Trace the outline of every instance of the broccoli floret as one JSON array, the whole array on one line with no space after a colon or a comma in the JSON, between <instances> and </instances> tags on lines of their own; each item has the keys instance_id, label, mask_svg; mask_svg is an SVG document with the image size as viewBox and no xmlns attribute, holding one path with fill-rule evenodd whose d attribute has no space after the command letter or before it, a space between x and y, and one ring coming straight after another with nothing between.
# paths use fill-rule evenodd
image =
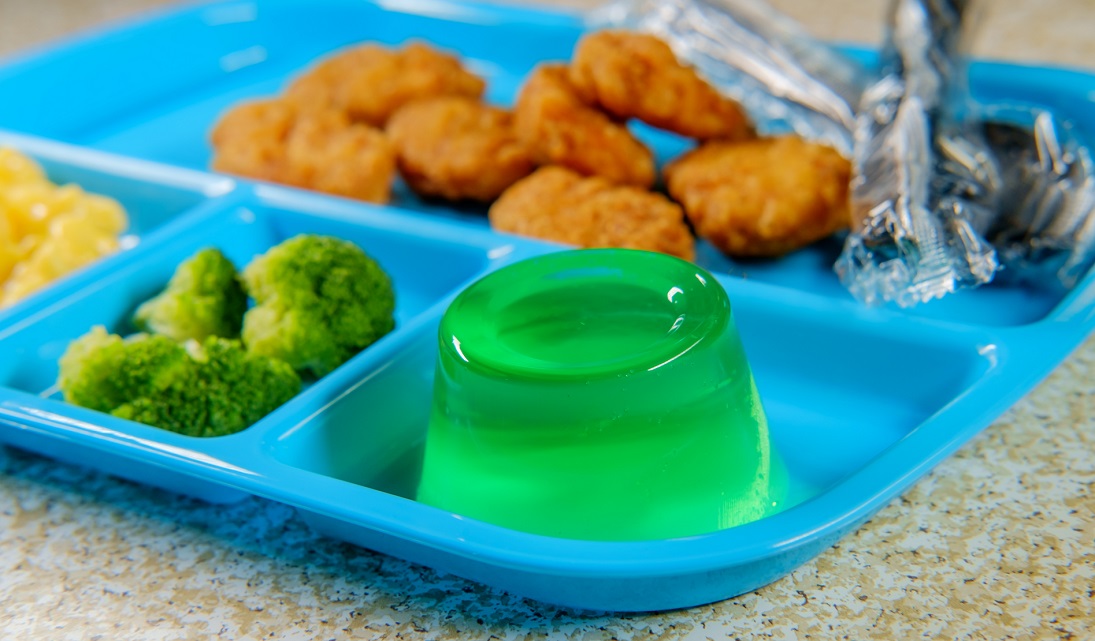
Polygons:
<instances>
[{"instance_id":1,"label":"broccoli floret","mask_svg":"<svg viewBox=\"0 0 1095 641\"><path fill-rule=\"evenodd\" d=\"M59 361L59 374L58 385L67 401L84 407L107 412L134 398L154 396L181 381L185 382L193 376L195 368L193 361L182 346L167 337L139 334L124 340L119 336L107 333L104 327L96 326L87 334L71 343Z\"/></svg>"},{"instance_id":2,"label":"broccoli floret","mask_svg":"<svg viewBox=\"0 0 1095 641\"><path fill-rule=\"evenodd\" d=\"M304 234L288 239L252 261L243 271L242 280L255 305L244 316L242 339L249 351L283 360L300 372L322 377L394 328L395 294L389 277L378 264L353 243L330 237Z\"/></svg>"},{"instance_id":3,"label":"broccoli floret","mask_svg":"<svg viewBox=\"0 0 1095 641\"><path fill-rule=\"evenodd\" d=\"M205 436L209 425L208 408L201 394L203 389L196 385L178 385L169 388L155 397L140 397L119 406L108 412L114 416L190 436Z\"/></svg>"},{"instance_id":4,"label":"broccoli floret","mask_svg":"<svg viewBox=\"0 0 1095 641\"><path fill-rule=\"evenodd\" d=\"M237 432L249 426L297 394L302 386L299 377L288 364L267 357L247 353L239 341L212 337L201 345L191 342L192 353L184 346L164 336L139 335L124 340L97 326L87 335L73 342L62 358L59 384L68 402L113 414L119 417L193 436L216 436Z\"/></svg>"},{"instance_id":5,"label":"broccoli floret","mask_svg":"<svg viewBox=\"0 0 1095 641\"><path fill-rule=\"evenodd\" d=\"M254 423L296 395L301 390L301 381L295 370L284 361L247 352L239 341L211 337L204 343L200 374L203 384L209 415L206 436L238 431Z\"/></svg>"},{"instance_id":6,"label":"broccoli floret","mask_svg":"<svg viewBox=\"0 0 1095 641\"><path fill-rule=\"evenodd\" d=\"M133 322L139 330L163 335L180 342L191 340L202 341L209 336L238 337L247 303L247 297L238 279L237 270L231 261L215 248L205 248L179 265L164 291L141 305L134 315Z\"/></svg>"}]
</instances>

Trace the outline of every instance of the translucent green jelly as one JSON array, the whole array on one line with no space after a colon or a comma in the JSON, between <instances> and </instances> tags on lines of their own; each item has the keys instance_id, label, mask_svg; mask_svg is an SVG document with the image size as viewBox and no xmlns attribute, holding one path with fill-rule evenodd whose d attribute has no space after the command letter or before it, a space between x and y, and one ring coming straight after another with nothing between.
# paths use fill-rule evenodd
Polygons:
<instances>
[{"instance_id":1,"label":"translucent green jelly","mask_svg":"<svg viewBox=\"0 0 1095 641\"><path fill-rule=\"evenodd\" d=\"M664 255L630 250L580 250L537 257L492 273L462 292L442 319L433 408L417 500L452 512L522 531L567 538L616 541L670 538L699 534L753 521L775 510L783 494L776 481L766 419L731 313L727 294L712 276L693 264Z\"/></svg>"}]
</instances>

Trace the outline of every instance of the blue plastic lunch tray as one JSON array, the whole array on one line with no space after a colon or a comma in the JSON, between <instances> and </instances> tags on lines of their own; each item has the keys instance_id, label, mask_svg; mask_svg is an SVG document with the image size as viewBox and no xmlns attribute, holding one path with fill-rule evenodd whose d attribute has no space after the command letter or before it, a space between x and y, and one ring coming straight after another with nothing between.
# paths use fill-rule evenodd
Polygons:
<instances>
[{"instance_id":1,"label":"blue plastic lunch tray","mask_svg":"<svg viewBox=\"0 0 1095 641\"><path fill-rule=\"evenodd\" d=\"M717 273L728 293L770 419L771 431L802 502L775 516L732 529L682 539L620 543L567 540L520 533L414 502L431 394L437 324L451 297L486 272L559 247L491 232L481 210L420 202L404 189L385 207L210 174L207 135L219 112L240 99L276 93L291 76L337 47L368 40L395 43L416 37L457 52L489 82L487 99L507 105L530 68L542 60L567 59L584 26L580 14L434 0L321 0L196 3L5 60L0 69L0 140L38 158L55 182L72 182L119 199L129 210L135 246L73 275L0 314L0 442L212 501L234 501L253 494L291 505L321 533L540 600L581 608L629 611L687 607L730 597L776 580L850 532L1008 408L1054 368L1095 326L1095 288L1091 274L1068 293L998 283L909 311L864 308L849 297L830 269L840 245L827 242L779 260L738 264L702 245L698 262ZM357 242L391 272L398 292L397 329L252 427L236 435L206 439L183 436L65 404L53 389L57 360L69 342L97 323L124 333L133 307L163 286L177 264L202 246L216 245L239 265L300 231L331 234ZM1054 109L1086 131L1095 131L1095 76L1071 71L982 62L971 69L974 93L984 100L1033 103ZM640 127L662 163L685 148L683 140Z\"/></svg>"}]
</instances>

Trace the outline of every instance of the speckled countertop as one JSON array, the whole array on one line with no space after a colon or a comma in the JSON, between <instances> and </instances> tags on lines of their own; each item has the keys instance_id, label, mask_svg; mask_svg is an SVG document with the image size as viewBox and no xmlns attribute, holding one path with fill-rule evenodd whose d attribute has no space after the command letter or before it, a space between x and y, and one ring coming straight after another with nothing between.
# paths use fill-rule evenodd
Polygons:
<instances>
[{"instance_id":1,"label":"speckled countertop","mask_svg":"<svg viewBox=\"0 0 1095 641\"><path fill-rule=\"evenodd\" d=\"M576 640L646 638L905 639L1095 639L1095 361L1095 340L1090 340L1044 382L985 431L853 535L783 579L752 594L703 607L651 615L606 616L549 607L312 534L290 508L254 498L229 506L208 505L24 453L0 450L0 639L118 639L231 638L328 639L563 638ZM982 56L1095 67L1095 4L1090 0L994 0L982 18L974 52ZM165 2L153 0L0 0L0 55ZM826 37L870 43L878 37L882 0L779 0L776 4Z\"/></svg>"}]
</instances>

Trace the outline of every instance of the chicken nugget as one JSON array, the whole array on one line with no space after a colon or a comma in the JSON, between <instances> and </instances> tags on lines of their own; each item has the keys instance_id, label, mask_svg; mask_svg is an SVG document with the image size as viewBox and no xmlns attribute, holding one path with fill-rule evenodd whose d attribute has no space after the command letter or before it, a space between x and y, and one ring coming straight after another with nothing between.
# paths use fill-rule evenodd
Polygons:
<instances>
[{"instance_id":1,"label":"chicken nugget","mask_svg":"<svg viewBox=\"0 0 1095 641\"><path fill-rule=\"evenodd\" d=\"M375 203L388 203L396 169L395 148L381 131L359 123L353 123L341 112L327 111L301 114L286 141L286 173L283 182L309 189Z\"/></svg>"},{"instance_id":2,"label":"chicken nugget","mask_svg":"<svg viewBox=\"0 0 1095 641\"><path fill-rule=\"evenodd\" d=\"M297 110L291 105L279 99L269 99L243 103L235 106L222 115L212 130L211 141L215 151L211 164L213 170L269 181L279 181L284 171L284 144L296 120Z\"/></svg>"},{"instance_id":3,"label":"chicken nugget","mask_svg":"<svg viewBox=\"0 0 1095 641\"><path fill-rule=\"evenodd\" d=\"M718 141L709 142L671 162L664 171L669 194L682 205L698 236L707 240L727 255L737 257L769 257L782 255L817 241L849 226L849 184L851 169L849 161L832 148L793 136L783 136L733 143Z\"/></svg>"},{"instance_id":4,"label":"chicken nugget","mask_svg":"<svg viewBox=\"0 0 1095 641\"><path fill-rule=\"evenodd\" d=\"M392 49L376 44L367 44L348 49L331 56L293 81L286 90L286 97L304 110L335 109L345 111L352 120L382 128L397 109L412 100L443 95L455 95L480 98L485 88L483 79L464 69L458 57L418 42L411 42L401 49Z\"/></svg>"},{"instance_id":5,"label":"chicken nugget","mask_svg":"<svg viewBox=\"0 0 1095 641\"><path fill-rule=\"evenodd\" d=\"M599 175L613 182L648 187L653 184L655 173L654 156L627 128L581 100L569 82L566 67L562 65L542 65L531 74L520 91L515 108L515 123L518 134L532 151L534 159L541 165L555 164L564 166L584 175Z\"/></svg>"},{"instance_id":6,"label":"chicken nugget","mask_svg":"<svg viewBox=\"0 0 1095 641\"><path fill-rule=\"evenodd\" d=\"M722 94L699 76L693 68L682 65L666 43L652 35L616 30L606 30L587 35L580 40L575 50L569 73L570 80L585 101L598 105L617 118L636 118L653 126L693 138L742 140L754 137L754 131L749 118L740 104Z\"/></svg>"},{"instance_id":7,"label":"chicken nugget","mask_svg":"<svg viewBox=\"0 0 1095 641\"><path fill-rule=\"evenodd\" d=\"M395 173L395 152L382 132L362 124L352 123L344 113L330 110L302 113L294 104L278 99L249 102L236 106L223 115L210 134L215 153L211 163L213 170L380 203L388 202Z\"/></svg>"},{"instance_id":8,"label":"chicken nugget","mask_svg":"<svg viewBox=\"0 0 1095 641\"><path fill-rule=\"evenodd\" d=\"M389 121L386 131L396 149L400 172L410 187L419 194L457 200L491 201L498 197L505 189L531 172L536 167L527 148L518 138L513 126L513 115L506 110L486 105L472 98L456 96L445 96L412 102L398 110Z\"/></svg>"},{"instance_id":9,"label":"chicken nugget","mask_svg":"<svg viewBox=\"0 0 1095 641\"><path fill-rule=\"evenodd\" d=\"M670 254L689 260L694 259L694 240L684 220L681 208L663 196L630 186L614 184L601 177L585 177L558 165L541 168L506 191L489 210L489 221L495 230L590 248L614 247L650 250Z\"/></svg>"}]
</instances>

